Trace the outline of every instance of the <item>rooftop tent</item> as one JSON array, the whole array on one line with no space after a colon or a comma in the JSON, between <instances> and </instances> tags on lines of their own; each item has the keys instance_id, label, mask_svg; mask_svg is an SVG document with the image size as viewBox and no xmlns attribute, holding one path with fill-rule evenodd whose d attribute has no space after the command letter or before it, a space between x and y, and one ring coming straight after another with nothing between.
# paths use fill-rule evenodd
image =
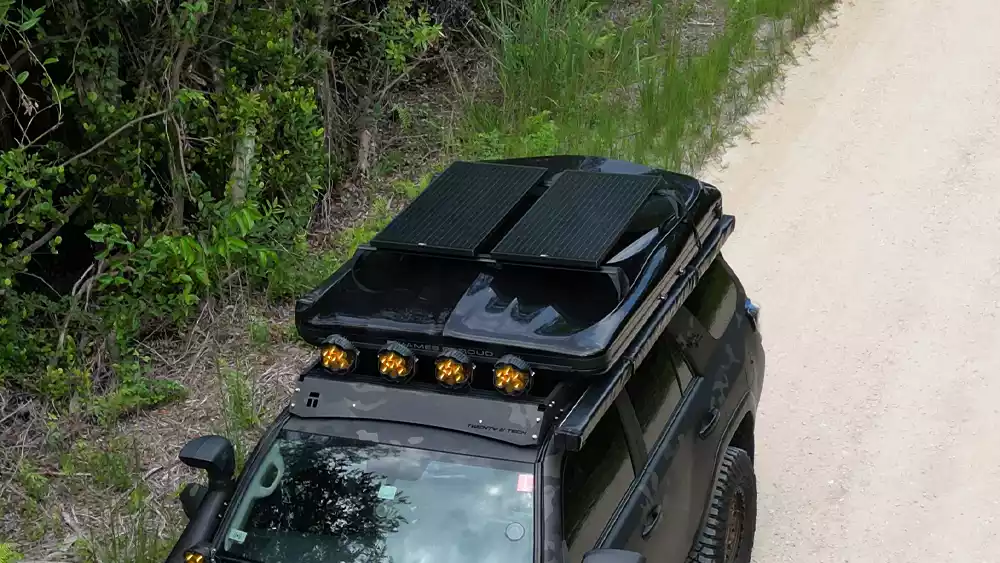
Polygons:
<instances>
[{"instance_id":1,"label":"rooftop tent","mask_svg":"<svg viewBox=\"0 0 1000 563\"><path fill-rule=\"evenodd\" d=\"M457 162L433 179L425 191L324 283L297 303L296 323L304 339L318 345L328 334L346 334L361 347L380 347L388 340L400 340L419 346L458 346L498 356L509 352L531 357L533 364L582 373L603 371L621 352L626 335L652 314L653 299L671 288L708 240L718 236L722 217L720 193L714 187L683 175L591 157L544 157L519 161L482 163Z\"/></svg>"}]
</instances>

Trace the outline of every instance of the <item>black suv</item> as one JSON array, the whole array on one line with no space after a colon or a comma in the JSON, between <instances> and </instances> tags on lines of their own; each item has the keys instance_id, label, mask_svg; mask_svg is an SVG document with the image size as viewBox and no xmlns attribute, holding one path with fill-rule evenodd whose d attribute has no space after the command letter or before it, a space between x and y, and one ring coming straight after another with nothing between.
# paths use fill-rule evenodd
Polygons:
<instances>
[{"instance_id":1,"label":"black suv","mask_svg":"<svg viewBox=\"0 0 1000 563\"><path fill-rule=\"evenodd\" d=\"M180 452L181 461L208 472L208 485L189 484L180 496L189 521L168 562L518 563L749 562L755 528L754 421L765 370L758 311L719 252L735 226L733 217L723 214L720 191L689 176L605 158L560 156L474 163L456 162L435 178L420 196L322 285L296 303L296 325L303 338L319 348L318 359L301 376L291 404L280 414L236 478L233 446L219 435L195 439Z\"/></svg>"}]
</instances>

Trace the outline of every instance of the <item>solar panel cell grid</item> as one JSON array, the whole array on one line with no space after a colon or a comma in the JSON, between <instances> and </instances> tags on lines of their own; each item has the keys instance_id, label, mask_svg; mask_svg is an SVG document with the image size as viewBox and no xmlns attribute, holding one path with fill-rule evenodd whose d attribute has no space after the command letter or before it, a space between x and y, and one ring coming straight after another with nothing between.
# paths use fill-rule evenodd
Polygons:
<instances>
[{"instance_id":1,"label":"solar panel cell grid","mask_svg":"<svg viewBox=\"0 0 1000 563\"><path fill-rule=\"evenodd\" d=\"M661 181L659 177L611 174L579 171L570 171L563 174L498 244L490 254L499 261L544 263L593 268L599 267L643 203Z\"/></svg>"},{"instance_id":2,"label":"solar panel cell grid","mask_svg":"<svg viewBox=\"0 0 1000 563\"><path fill-rule=\"evenodd\" d=\"M372 245L379 248L414 251L426 251L474 257L484 242L545 172L545 168L479 163L456 162L435 179L415 200L382 231L372 239Z\"/></svg>"}]
</instances>

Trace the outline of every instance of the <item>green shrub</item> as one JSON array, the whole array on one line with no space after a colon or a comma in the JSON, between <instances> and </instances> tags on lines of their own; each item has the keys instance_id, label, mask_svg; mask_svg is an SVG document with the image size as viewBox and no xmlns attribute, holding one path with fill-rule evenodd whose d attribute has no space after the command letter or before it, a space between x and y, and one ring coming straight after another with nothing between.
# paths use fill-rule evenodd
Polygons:
<instances>
[{"instance_id":1,"label":"green shrub","mask_svg":"<svg viewBox=\"0 0 1000 563\"><path fill-rule=\"evenodd\" d=\"M84 441L76 442L68 452L60 457L60 470L66 474L82 473L86 475L87 483L124 492L131 490L135 482L135 475L139 467L138 461L135 459L134 444L124 438L116 438L103 445L98 445Z\"/></svg>"},{"instance_id":2,"label":"green shrub","mask_svg":"<svg viewBox=\"0 0 1000 563\"><path fill-rule=\"evenodd\" d=\"M382 5L316 0L274 0L265 4L196 0L171 4L154 0L53 2L33 6L0 0L0 89L16 94L21 106L0 116L0 385L11 385L62 403L75 396L91 399L95 416L102 419L175 399L184 393L176 385L148 378L135 341L149 335L181 332L208 297L248 291L283 299L303 291L317 276L301 266L309 259L306 234L318 196L335 184L353 149L355 131L341 126L355 114L376 112L388 89L400 83L444 32L424 8L407 0L390 0Z\"/></svg>"},{"instance_id":3,"label":"green shrub","mask_svg":"<svg viewBox=\"0 0 1000 563\"><path fill-rule=\"evenodd\" d=\"M0 543L0 563L15 563L22 560L23 556L19 553L10 545L6 543Z\"/></svg>"}]
</instances>

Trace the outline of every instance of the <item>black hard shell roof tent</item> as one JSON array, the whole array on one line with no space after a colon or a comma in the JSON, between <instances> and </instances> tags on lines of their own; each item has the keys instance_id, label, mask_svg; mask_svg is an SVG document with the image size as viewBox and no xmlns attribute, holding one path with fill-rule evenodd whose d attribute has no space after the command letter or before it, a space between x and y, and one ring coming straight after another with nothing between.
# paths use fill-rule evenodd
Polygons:
<instances>
[{"instance_id":1,"label":"black hard shell roof tent","mask_svg":"<svg viewBox=\"0 0 1000 563\"><path fill-rule=\"evenodd\" d=\"M295 323L304 339L317 346L333 333L345 336L360 349L379 349L389 340L401 341L421 353L453 346L477 360L493 360L511 352L538 368L584 377L607 372L702 249L716 252L732 229L733 219L722 214L721 196L717 188L688 176L624 162L594 157L558 156L488 162L456 162L436 177L415 200L323 284L297 302Z\"/></svg>"}]
</instances>

